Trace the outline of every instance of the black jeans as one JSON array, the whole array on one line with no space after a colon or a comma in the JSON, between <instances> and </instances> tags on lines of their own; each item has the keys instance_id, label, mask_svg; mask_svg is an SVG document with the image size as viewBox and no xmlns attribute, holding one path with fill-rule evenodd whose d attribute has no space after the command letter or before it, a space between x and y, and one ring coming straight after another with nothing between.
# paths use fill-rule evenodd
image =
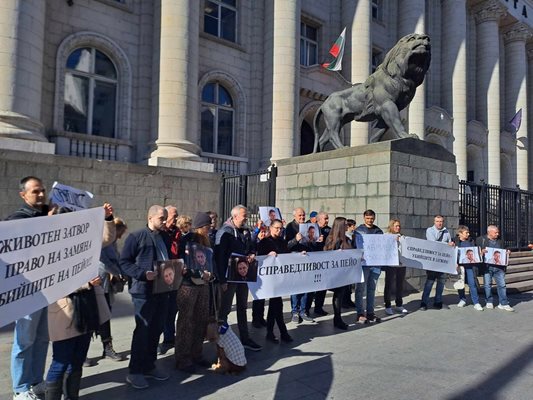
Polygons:
<instances>
[{"instance_id":1,"label":"black jeans","mask_svg":"<svg viewBox=\"0 0 533 400\"><path fill-rule=\"evenodd\" d=\"M406 267L384 267L385 271L385 280L384 297L385 307L390 309L391 305L391 294L392 288L394 288L395 298L395 303L396 307L401 307L403 304L402 294L403 290L403 285L406 273Z\"/></svg>"},{"instance_id":2,"label":"black jeans","mask_svg":"<svg viewBox=\"0 0 533 400\"><path fill-rule=\"evenodd\" d=\"M315 305L315 310L322 310L324 305L327 290L322 290L324 291L320 291L308 293L307 299L307 303L305 309L308 314L310 310L314 299Z\"/></svg>"},{"instance_id":3,"label":"black jeans","mask_svg":"<svg viewBox=\"0 0 533 400\"><path fill-rule=\"evenodd\" d=\"M234 296L236 296L236 304L239 333L241 341L249 338L249 335L247 323L247 315L246 315L248 296L248 287L246 283L227 283L227 289L225 292L221 290L221 303L219 313L219 320L227 322L227 318L231 310Z\"/></svg>"},{"instance_id":4,"label":"black jeans","mask_svg":"<svg viewBox=\"0 0 533 400\"><path fill-rule=\"evenodd\" d=\"M278 297L269 299L269 306L267 316L267 332L273 332L274 324L276 322L278 326L279 330L282 335L287 333L287 329L284 321L283 314L283 302L281 297Z\"/></svg>"},{"instance_id":5,"label":"black jeans","mask_svg":"<svg viewBox=\"0 0 533 400\"><path fill-rule=\"evenodd\" d=\"M142 374L151 371L155 366L155 362L157 358L157 349L159 342L159 338L163 330L164 321L166 316L168 304L168 297L166 292L161 294L153 295L147 298L132 297L134 307L136 327L133 333L129 369L131 374Z\"/></svg>"},{"instance_id":6,"label":"black jeans","mask_svg":"<svg viewBox=\"0 0 533 400\"><path fill-rule=\"evenodd\" d=\"M252 321L260 321L264 319L265 303L265 299L260 299L262 300L253 300L252 305Z\"/></svg>"}]
</instances>

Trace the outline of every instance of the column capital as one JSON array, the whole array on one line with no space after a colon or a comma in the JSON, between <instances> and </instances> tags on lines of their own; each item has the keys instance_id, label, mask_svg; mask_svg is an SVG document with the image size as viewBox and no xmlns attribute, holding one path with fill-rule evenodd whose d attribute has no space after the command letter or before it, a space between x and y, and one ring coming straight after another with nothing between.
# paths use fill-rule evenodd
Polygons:
<instances>
[{"instance_id":1,"label":"column capital","mask_svg":"<svg viewBox=\"0 0 533 400\"><path fill-rule=\"evenodd\" d=\"M497 0L488 0L478 4L472 9L477 24L479 24L488 21L496 21L503 17L507 14L506 8Z\"/></svg>"},{"instance_id":2,"label":"column capital","mask_svg":"<svg viewBox=\"0 0 533 400\"><path fill-rule=\"evenodd\" d=\"M521 22L518 22L508 27L503 33L504 43L507 44L511 42L517 41L521 41L526 42L529 38L533 36L533 32L530 27L525 24Z\"/></svg>"}]
</instances>

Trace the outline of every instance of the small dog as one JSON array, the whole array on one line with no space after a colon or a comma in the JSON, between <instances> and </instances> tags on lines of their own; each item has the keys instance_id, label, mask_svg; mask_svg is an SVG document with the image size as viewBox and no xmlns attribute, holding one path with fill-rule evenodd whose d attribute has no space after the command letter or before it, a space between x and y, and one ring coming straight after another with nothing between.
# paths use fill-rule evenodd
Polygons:
<instances>
[{"instance_id":1,"label":"small dog","mask_svg":"<svg viewBox=\"0 0 533 400\"><path fill-rule=\"evenodd\" d=\"M217 356L218 358L217 363L213 364L211 368L214 372L224 374L238 374L245 369L247 362L242 344L233 331L229 328L226 322L219 327L219 336L217 340Z\"/></svg>"}]
</instances>

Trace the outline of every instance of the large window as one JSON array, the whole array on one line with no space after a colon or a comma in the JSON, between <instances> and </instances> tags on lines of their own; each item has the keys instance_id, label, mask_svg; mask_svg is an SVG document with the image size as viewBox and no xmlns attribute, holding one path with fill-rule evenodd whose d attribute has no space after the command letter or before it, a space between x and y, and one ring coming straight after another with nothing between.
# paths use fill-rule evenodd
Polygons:
<instances>
[{"instance_id":1,"label":"large window","mask_svg":"<svg viewBox=\"0 0 533 400\"><path fill-rule=\"evenodd\" d=\"M210 82L205 85L202 92L201 131L201 143L202 151L212 153L227 155L232 155L233 149L234 109L233 100L227 89L217 82Z\"/></svg>"},{"instance_id":2,"label":"large window","mask_svg":"<svg viewBox=\"0 0 533 400\"><path fill-rule=\"evenodd\" d=\"M383 20L383 4L382 0L372 0L372 17L374 20L381 21Z\"/></svg>"},{"instance_id":3,"label":"large window","mask_svg":"<svg viewBox=\"0 0 533 400\"><path fill-rule=\"evenodd\" d=\"M232 42L236 42L237 11L236 4L236 0L205 0L204 11L204 32L205 32Z\"/></svg>"},{"instance_id":4,"label":"large window","mask_svg":"<svg viewBox=\"0 0 533 400\"><path fill-rule=\"evenodd\" d=\"M318 54L318 29L307 24L303 22L301 24L300 47L300 64L304 66L309 66L317 64Z\"/></svg>"},{"instance_id":5,"label":"large window","mask_svg":"<svg viewBox=\"0 0 533 400\"><path fill-rule=\"evenodd\" d=\"M117 85L117 72L114 64L105 54L93 48L78 48L71 53L67 59L64 94L64 122L63 127L65 131L101 136L111 138L115 137L116 125Z\"/></svg>"},{"instance_id":6,"label":"large window","mask_svg":"<svg viewBox=\"0 0 533 400\"><path fill-rule=\"evenodd\" d=\"M372 56L371 63L372 73L374 73L379 65L382 63L383 59L383 53L381 50L377 49L373 48L375 49L372 49Z\"/></svg>"}]
</instances>

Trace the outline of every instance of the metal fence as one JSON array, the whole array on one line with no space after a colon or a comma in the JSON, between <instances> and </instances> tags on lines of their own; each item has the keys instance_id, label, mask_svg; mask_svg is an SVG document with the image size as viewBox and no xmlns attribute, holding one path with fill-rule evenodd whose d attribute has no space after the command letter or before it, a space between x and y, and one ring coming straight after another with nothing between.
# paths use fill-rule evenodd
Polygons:
<instances>
[{"instance_id":1,"label":"metal fence","mask_svg":"<svg viewBox=\"0 0 533 400\"><path fill-rule=\"evenodd\" d=\"M513 248L525 248L527 244L533 242L533 192L516 189L503 188L483 183L479 184L461 181L459 185L460 200L459 213L459 223L468 226L472 236L476 237L486 233L487 226L493 224L500 228L500 235L504 242L506 247Z\"/></svg>"},{"instance_id":2,"label":"metal fence","mask_svg":"<svg viewBox=\"0 0 533 400\"><path fill-rule=\"evenodd\" d=\"M259 206L275 206L275 186L277 170L276 166L271 166L269 169L245 175L227 176L223 176L222 182L221 199L221 206L222 204L221 215L223 221L229 218L231 210L235 205L240 204L245 205L248 210L248 225L251 226L255 224L259 218Z\"/></svg>"}]
</instances>

